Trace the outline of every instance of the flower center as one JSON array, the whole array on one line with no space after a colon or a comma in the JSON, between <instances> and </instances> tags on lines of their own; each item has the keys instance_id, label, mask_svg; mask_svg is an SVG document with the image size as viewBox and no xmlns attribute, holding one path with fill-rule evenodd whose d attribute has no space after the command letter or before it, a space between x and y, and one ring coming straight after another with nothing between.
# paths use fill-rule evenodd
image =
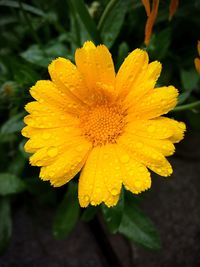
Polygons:
<instances>
[{"instance_id":1,"label":"flower center","mask_svg":"<svg viewBox=\"0 0 200 267\"><path fill-rule=\"evenodd\" d=\"M103 145L110 143L116 143L117 138L122 134L125 124L125 119L126 113L120 105L114 104L102 104L94 107L82 113L80 119L80 125L84 135L88 140L92 142L94 146Z\"/></svg>"}]
</instances>

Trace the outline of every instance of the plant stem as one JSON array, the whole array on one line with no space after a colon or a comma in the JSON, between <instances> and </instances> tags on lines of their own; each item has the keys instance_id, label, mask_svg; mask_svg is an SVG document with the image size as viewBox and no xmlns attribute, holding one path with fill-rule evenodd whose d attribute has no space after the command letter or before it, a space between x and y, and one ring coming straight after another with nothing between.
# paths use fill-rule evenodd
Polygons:
<instances>
[{"instance_id":1,"label":"plant stem","mask_svg":"<svg viewBox=\"0 0 200 267\"><path fill-rule=\"evenodd\" d=\"M198 107L200 107L200 100L189 104L187 104L178 106L175 108L174 109L172 112L177 112L181 111L188 110Z\"/></svg>"}]
</instances>

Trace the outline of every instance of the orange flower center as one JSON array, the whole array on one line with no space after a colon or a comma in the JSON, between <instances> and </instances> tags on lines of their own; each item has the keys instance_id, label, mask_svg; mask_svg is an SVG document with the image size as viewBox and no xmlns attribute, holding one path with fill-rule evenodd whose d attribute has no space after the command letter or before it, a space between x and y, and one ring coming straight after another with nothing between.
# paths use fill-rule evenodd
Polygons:
<instances>
[{"instance_id":1,"label":"orange flower center","mask_svg":"<svg viewBox=\"0 0 200 267\"><path fill-rule=\"evenodd\" d=\"M88 110L83 112L80 117L80 125L84 135L88 140L92 142L94 146L104 145L108 143L116 143L117 138L122 134L124 127L126 123L125 121L126 113L120 105L114 104L110 104L106 103L106 104L97 105Z\"/></svg>"}]
</instances>

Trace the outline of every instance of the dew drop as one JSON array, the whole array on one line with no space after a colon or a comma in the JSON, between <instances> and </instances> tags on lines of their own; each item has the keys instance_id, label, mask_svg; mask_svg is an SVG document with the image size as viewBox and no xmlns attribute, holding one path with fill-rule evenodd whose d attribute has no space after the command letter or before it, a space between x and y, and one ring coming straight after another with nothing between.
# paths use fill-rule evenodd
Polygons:
<instances>
[{"instance_id":1,"label":"dew drop","mask_svg":"<svg viewBox=\"0 0 200 267\"><path fill-rule=\"evenodd\" d=\"M83 150L83 146L80 145L76 147L76 149L79 153L80 152Z\"/></svg>"},{"instance_id":2,"label":"dew drop","mask_svg":"<svg viewBox=\"0 0 200 267\"><path fill-rule=\"evenodd\" d=\"M136 183L135 184L136 188L140 188L142 186L142 182L138 180L134 182Z\"/></svg>"},{"instance_id":3,"label":"dew drop","mask_svg":"<svg viewBox=\"0 0 200 267\"><path fill-rule=\"evenodd\" d=\"M129 160L130 159L128 155L126 154L122 156L121 155L120 159L122 163L127 163Z\"/></svg>"},{"instance_id":4,"label":"dew drop","mask_svg":"<svg viewBox=\"0 0 200 267\"><path fill-rule=\"evenodd\" d=\"M49 177L53 177L54 173L52 170L50 173L49 171Z\"/></svg>"},{"instance_id":5,"label":"dew drop","mask_svg":"<svg viewBox=\"0 0 200 267\"><path fill-rule=\"evenodd\" d=\"M147 129L148 131L150 133L154 132L155 128L154 126L150 125L150 127L149 125Z\"/></svg>"},{"instance_id":6,"label":"dew drop","mask_svg":"<svg viewBox=\"0 0 200 267\"><path fill-rule=\"evenodd\" d=\"M55 157L58 153L58 149L55 147L50 147L47 152L47 154L51 157Z\"/></svg>"},{"instance_id":7,"label":"dew drop","mask_svg":"<svg viewBox=\"0 0 200 267\"><path fill-rule=\"evenodd\" d=\"M100 187L98 187L97 186L96 191L98 194L102 192L101 191Z\"/></svg>"},{"instance_id":8,"label":"dew drop","mask_svg":"<svg viewBox=\"0 0 200 267\"><path fill-rule=\"evenodd\" d=\"M91 205L95 206L96 202L95 204L95 201L92 200L91 203Z\"/></svg>"},{"instance_id":9,"label":"dew drop","mask_svg":"<svg viewBox=\"0 0 200 267\"><path fill-rule=\"evenodd\" d=\"M138 148L142 148L143 147L143 143L142 142L138 142L137 144L136 142L136 147Z\"/></svg>"},{"instance_id":10,"label":"dew drop","mask_svg":"<svg viewBox=\"0 0 200 267\"><path fill-rule=\"evenodd\" d=\"M43 139L47 140L48 139L49 139L51 135L49 134L51 133L43 133L42 135Z\"/></svg>"},{"instance_id":11,"label":"dew drop","mask_svg":"<svg viewBox=\"0 0 200 267\"><path fill-rule=\"evenodd\" d=\"M111 191L112 196L113 195L117 195L118 194L118 190L116 188L112 188Z\"/></svg>"},{"instance_id":12,"label":"dew drop","mask_svg":"<svg viewBox=\"0 0 200 267\"><path fill-rule=\"evenodd\" d=\"M69 132L70 128L69 130L69 127L64 127L64 131L67 132Z\"/></svg>"},{"instance_id":13,"label":"dew drop","mask_svg":"<svg viewBox=\"0 0 200 267\"><path fill-rule=\"evenodd\" d=\"M84 199L86 202L89 201L89 197L90 196L86 195L85 194Z\"/></svg>"}]
</instances>

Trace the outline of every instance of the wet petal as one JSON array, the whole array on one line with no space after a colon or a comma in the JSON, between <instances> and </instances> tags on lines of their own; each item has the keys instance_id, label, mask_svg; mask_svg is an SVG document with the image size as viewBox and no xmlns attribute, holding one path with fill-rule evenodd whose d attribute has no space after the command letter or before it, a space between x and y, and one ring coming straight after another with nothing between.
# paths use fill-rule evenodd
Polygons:
<instances>
[{"instance_id":1,"label":"wet petal","mask_svg":"<svg viewBox=\"0 0 200 267\"><path fill-rule=\"evenodd\" d=\"M135 118L150 119L155 118L167 113L175 107L177 103L178 91L175 87L171 86L167 87L165 87L157 88L153 90L147 95L142 98L137 104L129 109L129 112L133 114L131 115L136 117Z\"/></svg>"},{"instance_id":2,"label":"wet petal","mask_svg":"<svg viewBox=\"0 0 200 267\"><path fill-rule=\"evenodd\" d=\"M113 175L111 170L108 171L108 161L103 158L104 152L101 147L95 147L91 152L83 169L80 176L79 183L79 202L82 207L86 207L90 203L93 205L97 205L103 202L109 206L113 206L117 203L119 196L119 189L118 190L115 184L115 188L110 188L111 190L114 189L112 193L108 190L111 183L107 180ZM116 184L121 182L116 180ZM107 152L110 149L106 149ZM117 173L118 176L118 172L113 172Z\"/></svg>"},{"instance_id":3,"label":"wet petal","mask_svg":"<svg viewBox=\"0 0 200 267\"><path fill-rule=\"evenodd\" d=\"M123 183L125 186L125 188L133 193L137 194L150 188L151 184L151 180L149 172L145 166L134 159L131 152L118 145L116 150L117 152L120 164L120 168L122 175L123 179Z\"/></svg>"},{"instance_id":4,"label":"wet petal","mask_svg":"<svg viewBox=\"0 0 200 267\"><path fill-rule=\"evenodd\" d=\"M113 91L114 90L115 80L115 72L111 54L110 53L106 46L102 45L97 46L97 47L90 41L86 42L85 42L82 48L76 50L75 57L76 64L78 69L83 76L86 84L90 89L94 91L99 85L104 84Z\"/></svg>"},{"instance_id":5,"label":"wet petal","mask_svg":"<svg viewBox=\"0 0 200 267\"><path fill-rule=\"evenodd\" d=\"M83 142L83 140L80 140L80 143L71 141L71 146L68 146L66 150L57 157L51 165L45 166L42 167L40 173L40 178L43 180L49 180L52 185L55 186L61 186L63 185L73 178L81 169L85 163L86 160L90 149L91 149L91 145L87 141ZM48 154L48 156L52 156L52 158L55 154L53 150L53 153Z\"/></svg>"},{"instance_id":6,"label":"wet petal","mask_svg":"<svg viewBox=\"0 0 200 267\"><path fill-rule=\"evenodd\" d=\"M171 166L164 156L163 155L163 154L154 148L147 145L143 145L141 149L135 141L134 137L129 134L125 134L119 138L118 143L118 144L122 146L130 152L131 152L134 158L158 174L162 176L168 176L172 174L172 170Z\"/></svg>"}]
</instances>

